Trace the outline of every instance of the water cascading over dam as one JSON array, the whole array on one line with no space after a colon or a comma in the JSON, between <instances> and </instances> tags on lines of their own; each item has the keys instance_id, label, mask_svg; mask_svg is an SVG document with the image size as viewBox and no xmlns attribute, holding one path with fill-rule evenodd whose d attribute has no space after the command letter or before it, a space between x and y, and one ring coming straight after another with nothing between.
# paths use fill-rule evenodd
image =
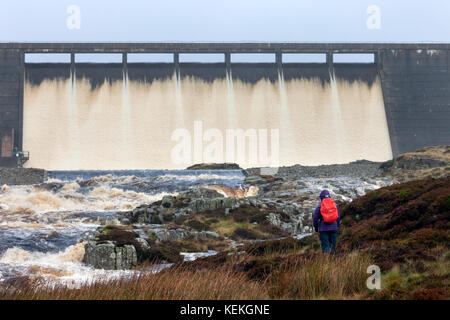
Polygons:
<instances>
[{"instance_id":1,"label":"water cascading over dam","mask_svg":"<svg viewBox=\"0 0 450 320\"><path fill-rule=\"evenodd\" d=\"M178 142L171 140L174 130L185 127L194 136L194 122L201 122L202 134L209 129L218 129L223 135L223 149L225 154L226 131L230 129L267 129L267 144L271 143L271 129L279 129L279 165L291 165L297 163L308 165L342 163L363 159L386 161L392 156L380 82L376 77L371 84L361 80L331 79L323 83L320 78L294 79L288 81L261 79L254 83L246 83L238 79L217 78L209 82L193 77L182 78L180 82L173 76L165 79L148 82L121 80L99 83L94 89L88 78L57 80L44 80L38 86L28 81L25 85L24 106L24 148L33 155L27 165L49 169L171 169L182 168L196 161L193 153L190 163L173 163L172 150ZM268 165L263 162L250 163L249 157L245 157L242 166ZM210 142L205 141L203 145L205 150ZM250 144L247 139L246 149Z\"/></svg>"},{"instance_id":2,"label":"water cascading over dam","mask_svg":"<svg viewBox=\"0 0 450 320\"><path fill-rule=\"evenodd\" d=\"M2 110L2 151L6 155L12 147L31 152L27 167L39 167L51 170L110 169L176 169L200 162L237 162L243 167L344 163L361 159L385 161L402 152L411 151L423 146L447 143L448 119L448 45L317 44L203 44L5 44L2 50L4 61L17 64L17 70L24 70L6 85L17 90L17 96L5 100L11 110ZM78 53L96 52L122 53L123 63L75 63L74 55ZM71 63L24 63L24 53L71 53ZM174 53L174 63L127 63L127 55L131 53ZM179 53L215 53L224 52L224 63L187 63L179 61ZM299 53L323 52L327 58L325 63L284 63L282 53ZM239 53L274 53L275 63L231 63L230 54ZM370 52L376 57L373 63L333 63L333 53L349 53ZM17 98L18 104L17 115L12 108Z\"/></svg>"}]
</instances>

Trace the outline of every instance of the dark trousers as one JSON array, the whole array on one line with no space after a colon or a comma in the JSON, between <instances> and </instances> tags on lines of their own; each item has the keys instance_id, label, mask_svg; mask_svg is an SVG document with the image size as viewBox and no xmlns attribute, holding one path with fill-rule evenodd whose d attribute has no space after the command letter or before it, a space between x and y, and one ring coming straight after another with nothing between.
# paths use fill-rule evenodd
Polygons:
<instances>
[{"instance_id":1,"label":"dark trousers","mask_svg":"<svg viewBox=\"0 0 450 320\"><path fill-rule=\"evenodd\" d=\"M320 232L320 238L322 250L323 253L329 253L334 254L335 252L336 243L337 231L322 231L324 232Z\"/></svg>"}]
</instances>

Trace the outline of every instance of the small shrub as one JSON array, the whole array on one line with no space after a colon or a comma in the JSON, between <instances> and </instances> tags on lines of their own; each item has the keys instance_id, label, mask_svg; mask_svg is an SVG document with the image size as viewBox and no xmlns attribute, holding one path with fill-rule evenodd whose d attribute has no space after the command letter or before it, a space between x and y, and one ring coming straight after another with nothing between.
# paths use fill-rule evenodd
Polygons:
<instances>
[{"instance_id":1,"label":"small shrub","mask_svg":"<svg viewBox=\"0 0 450 320\"><path fill-rule=\"evenodd\" d=\"M261 234L254 230L249 228L238 228L233 232L232 237L232 238L237 239L241 239L254 240L259 239L261 238Z\"/></svg>"},{"instance_id":2,"label":"small shrub","mask_svg":"<svg viewBox=\"0 0 450 320\"><path fill-rule=\"evenodd\" d=\"M186 222L185 225L195 230L200 231L204 231L208 230L208 225L198 220L193 219Z\"/></svg>"}]
</instances>

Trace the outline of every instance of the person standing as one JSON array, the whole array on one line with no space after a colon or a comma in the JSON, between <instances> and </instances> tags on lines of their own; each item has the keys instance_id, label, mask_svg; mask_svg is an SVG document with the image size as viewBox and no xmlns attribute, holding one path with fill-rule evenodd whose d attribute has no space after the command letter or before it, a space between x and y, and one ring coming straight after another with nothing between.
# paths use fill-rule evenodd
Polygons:
<instances>
[{"instance_id":1,"label":"person standing","mask_svg":"<svg viewBox=\"0 0 450 320\"><path fill-rule=\"evenodd\" d=\"M320 194L320 198L321 202L316 208L314 212L313 219L314 230L320 233L320 238L322 250L323 253L335 254L336 241L340 219L340 214L338 206L335 203L333 199L332 199L328 190L323 190Z\"/></svg>"}]
</instances>

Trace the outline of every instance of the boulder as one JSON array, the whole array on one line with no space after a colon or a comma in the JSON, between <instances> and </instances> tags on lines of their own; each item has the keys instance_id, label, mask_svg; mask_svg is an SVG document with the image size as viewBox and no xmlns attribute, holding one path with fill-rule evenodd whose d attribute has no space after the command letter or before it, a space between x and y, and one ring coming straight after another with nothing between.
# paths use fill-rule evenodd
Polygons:
<instances>
[{"instance_id":1,"label":"boulder","mask_svg":"<svg viewBox=\"0 0 450 320\"><path fill-rule=\"evenodd\" d=\"M88 241L85 247L85 254L83 260L83 262L97 269L114 270L123 270L130 269L137 265L137 255L136 250L133 245L128 245L118 246L114 241L107 241L104 243L99 243L95 241Z\"/></svg>"},{"instance_id":2,"label":"boulder","mask_svg":"<svg viewBox=\"0 0 450 320\"><path fill-rule=\"evenodd\" d=\"M216 198L222 198L225 196L224 195L215 190L208 188L196 187L192 187L194 188L190 188L186 191L180 194L181 197L193 199L194 198L205 198L209 199Z\"/></svg>"},{"instance_id":3,"label":"boulder","mask_svg":"<svg viewBox=\"0 0 450 320\"><path fill-rule=\"evenodd\" d=\"M173 207L175 201L175 197L171 196L164 196L161 201L161 206L165 208L169 208Z\"/></svg>"},{"instance_id":4,"label":"boulder","mask_svg":"<svg viewBox=\"0 0 450 320\"><path fill-rule=\"evenodd\" d=\"M294 217L291 217L291 221L287 222L283 221L280 214L273 213L269 213L268 217L267 215L267 220L273 225L287 232L292 235L294 235L298 233L298 232L302 230L302 226L301 219L298 219Z\"/></svg>"}]
</instances>

